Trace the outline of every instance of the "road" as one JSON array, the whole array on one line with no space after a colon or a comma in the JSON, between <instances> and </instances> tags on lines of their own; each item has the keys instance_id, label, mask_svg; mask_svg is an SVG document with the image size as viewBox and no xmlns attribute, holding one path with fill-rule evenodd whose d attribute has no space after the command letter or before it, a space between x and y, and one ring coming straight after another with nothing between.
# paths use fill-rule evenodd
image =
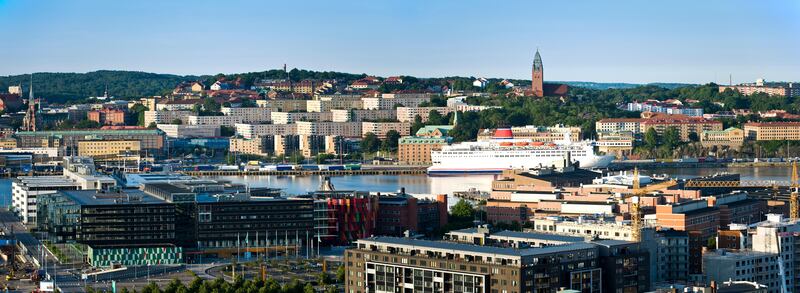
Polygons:
<instances>
[{"instance_id":1,"label":"road","mask_svg":"<svg viewBox=\"0 0 800 293\"><path fill-rule=\"evenodd\" d=\"M61 292L69 293L78 292L85 292L84 287L82 286L78 275L74 274L75 268L63 265L42 245L40 241L33 236L12 212L8 211L5 207L0 210L0 227L6 235L14 235L18 241L24 245L28 250L27 259L34 259L41 265L48 265L42 268L49 274L56 273L54 277L56 285ZM44 253L44 258L41 257Z\"/></svg>"}]
</instances>

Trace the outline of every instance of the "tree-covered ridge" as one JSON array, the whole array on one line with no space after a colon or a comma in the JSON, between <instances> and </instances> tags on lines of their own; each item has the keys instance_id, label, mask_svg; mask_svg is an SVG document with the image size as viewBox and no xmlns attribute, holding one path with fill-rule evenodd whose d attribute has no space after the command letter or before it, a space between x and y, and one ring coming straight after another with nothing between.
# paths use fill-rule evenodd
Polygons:
<instances>
[{"instance_id":1,"label":"tree-covered ridge","mask_svg":"<svg viewBox=\"0 0 800 293\"><path fill-rule=\"evenodd\" d=\"M70 100L83 99L94 96L102 96L107 87L110 96L121 98L131 98L165 94L178 84L185 81L196 80L198 76L185 76L129 71L109 71L105 70L85 73L37 73L33 74L34 91L37 97L42 97L52 102L65 102ZM29 88L31 75L0 76L0 92L4 92L8 86L22 85L26 93Z\"/></svg>"}]
</instances>

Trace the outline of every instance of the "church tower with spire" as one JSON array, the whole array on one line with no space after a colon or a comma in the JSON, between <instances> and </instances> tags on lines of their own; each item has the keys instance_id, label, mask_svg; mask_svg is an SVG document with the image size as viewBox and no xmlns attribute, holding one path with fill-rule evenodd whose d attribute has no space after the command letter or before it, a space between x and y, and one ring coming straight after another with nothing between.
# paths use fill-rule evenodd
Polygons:
<instances>
[{"instance_id":1,"label":"church tower with spire","mask_svg":"<svg viewBox=\"0 0 800 293\"><path fill-rule=\"evenodd\" d=\"M22 130L27 131L37 131L37 102L34 96L33 89L33 76L31 73L31 78L29 91L28 106L25 117L24 117L22 126Z\"/></svg>"},{"instance_id":2,"label":"church tower with spire","mask_svg":"<svg viewBox=\"0 0 800 293\"><path fill-rule=\"evenodd\" d=\"M534 59L533 63L532 72L532 81L531 90L534 96L539 97L544 97L543 73L543 69L542 60L538 48L537 49Z\"/></svg>"}]
</instances>

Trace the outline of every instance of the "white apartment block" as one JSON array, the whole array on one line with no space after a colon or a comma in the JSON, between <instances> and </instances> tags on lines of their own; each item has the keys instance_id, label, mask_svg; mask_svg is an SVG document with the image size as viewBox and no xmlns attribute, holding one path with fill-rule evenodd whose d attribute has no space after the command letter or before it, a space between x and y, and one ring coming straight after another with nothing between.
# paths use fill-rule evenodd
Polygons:
<instances>
[{"instance_id":1,"label":"white apartment block","mask_svg":"<svg viewBox=\"0 0 800 293\"><path fill-rule=\"evenodd\" d=\"M350 137L351 138L361 137L362 133L361 128L362 123L356 122L323 122L299 121L295 123L297 128L295 134L300 135L311 135L334 136Z\"/></svg>"},{"instance_id":2,"label":"white apartment block","mask_svg":"<svg viewBox=\"0 0 800 293\"><path fill-rule=\"evenodd\" d=\"M288 124L293 123L297 121L331 121L331 112L271 112L271 119L274 124Z\"/></svg>"},{"instance_id":3,"label":"white apartment block","mask_svg":"<svg viewBox=\"0 0 800 293\"><path fill-rule=\"evenodd\" d=\"M374 133L378 138L386 138L388 131L394 130L398 132L401 136L406 136L410 135L411 123L405 122L361 122L361 131L362 137L368 133Z\"/></svg>"},{"instance_id":4,"label":"white apartment block","mask_svg":"<svg viewBox=\"0 0 800 293\"><path fill-rule=\"evenodd\" d=\"M247 139L252 139L259 136L279 135L292 134L296 132L297 124L249 124L239 123L235 125L236 130L236 134L243 137Z\"/></svg>"},{"instance_id":5,"label":"white apartment block","mask_svg":"<svg viewBox=\"0 0 800 293\"><path fill-rule=\"evenodd\" d=\"M394 109L396 105L408 107L417 107L424 102L429 102L432 95L430 94L384 94L380 97L368 97L362 98L363 104L363 109L379 110Z\"/></svg>"},{"instance_id":6,"label":"white apartment block","mask_svg":"<svg viewBox=\"0 0 800 293\"><path fill-rule=\"evenodd\" d=\"M449 107L397 107L396 112L397 120L401 122L414 122L416 116L420 116L423 122L428 121L431 111L435 111L442 115L447 115L453 111L453 109Z\"/></svg>"},{"instance_id":7,"label":"white apartment block","mask_svg":"<svg viewBox=\"0 0 800 293\"><path fill-rule=\"evenodd\" d=\"M272 112L270 108L256 107L246 107L238 108L224 107L220 109L222 113L227 116L237 116L242 117L242 123L265 123L271 121L271 112Z\"/></svg>"},{"instance_id":8,"label":"white apartment block","mask_svg":"<svg viewBox=\"0 0 800 293\"><path fill-rule=\"evenodd\" d=\"M796 221L785 219L779 214L767 214L767 220L756 224L755 232L751 232L752 242L752 251L776 254L778 259L770 264L774 265L784 272L780 275L784 276L787 292L800 292L800 283L798 283L798 277L800 277L800 264L797 263L800 251L797 250L800 243L800 223ZM771 290L768 292L780 292L782 281L768 283L764 283Z\"/></svg>"},{"instance_id":9,"label":"white apartment block","mask_svg":"<svg viewBox=\"0 0 800 293\"><path fill-rule=\"evenodd\" d=\"M329 111L331 114L331 122L360 122L365 121L388 120L396 120L396 111L392 110L371 110L353 109L345 110L333 109Z\"/></svg>"},{"instance_id":10,"label":"white apartment block","mask_svg":"<svg viewBox=\"0 0 800 293\"><path fill-rule=\"evenodd\" d=\"M208 125L225 126L229 126L233 127L235 124L243 122L243 117L237 116L197 116L193 115L188 117L187 124L194 125Z\"/></svg>"},{"instance_id":11,"label":"white apartment block","mask_svg":"<svg viewBox=\"0 0 800 293\"><path fill-rule=\"evenodd\" d=\"M256 100L257 107L269 108L275 112L283 112L302 111L306 111L307 100L285 100L282 99L278 100Z\"/></svg>"},{"instance_id":12,"label":"white apartment block","mask_svg":"<svg viewBox=\"0 0 800 293\"><path fill-rule=\"evenodd\" d=\"M596 122L596 132L630 132L636 134L641 132L641 123L645 119L633 118L609 118L605 119L602 119Z\"/></svg>"},{"instance_id":13,"label":"white apartment block","mask_svg":"<svg viewBox=\"0 0 800 293\"><path fill-rule=\"evenodd\" d=\"M755 282L760 284L767 285L767 292L773 293L777 293L781 292L780 281L781 283L781 274L779 266L777 264L778 258L778 254L745 250L733 252L722 250L718 250L713 252L707 252L703 254L703 260L704 282L707 284L713 281L719 282L731 280Z\"/></svg>"},{"instance_id":14,"label":"white apartment block","mask_svg":"<svg viewBox=\"0 0 800 293\"><path fill-rule=\"evenodd\" d=\"M194 125L172 124L158 124L157 128L163 131L167 137L174 138L191 138L214 137L220 137L220 125Z\"/></svg>"},{"instance_id":15,"label":"white apartment block","mask_svg":"<svg viewBox=\"0 0 800 293\"><path fill-rule=\"evenodd\" d=\"M317 100L308 100L306 107L308 112L324 112L335 109L341 109L345 110L354 109L361 109L363 106L360 96L354 99L350 98L333 98L326 100L321 98Z\"/></svg>"},{"instance_id":16,"label":"white apartment block","mask_svg":"<svg viewBox=\"0 0 800 293\"><path fill-rule=\"evenodd\" d=\"M144 112L144 126L148 126L153 123L158 124L167 124L172 123L172 121L176 119L180 119L184 123L188 123L188 116L194 115L194 113L190 111L171 111L161 110L155 111L151 110Z\"/></svg>"}]
</instances>

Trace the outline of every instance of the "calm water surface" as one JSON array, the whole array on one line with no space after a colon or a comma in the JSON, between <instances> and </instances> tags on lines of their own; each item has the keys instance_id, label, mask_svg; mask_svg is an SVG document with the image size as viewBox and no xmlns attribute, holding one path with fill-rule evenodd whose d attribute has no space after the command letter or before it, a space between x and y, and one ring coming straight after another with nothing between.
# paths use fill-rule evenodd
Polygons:
<instances>
[{"instance_id":1,"label":"calm water surface","mask_svg":"<svg viewBox=\"0 0 800 293\"><path fill-rule=\"evenodd\" d=\"M405 187L407 193L422 194L451 194L455 191L465 191L471 188L486 191L490 191L493 175L447 176L443 177L431 177L424 175L364 175L362 176L334 176L330 179L337 190L354 190L380 192L395 192ZM725 172L741 174L742 180L788 180L791 170L787 167L760 167L756 168L661 168L646 170L642 170L643 174L667 174L679 178L689 178ZM264 187L281 188L288 194L302 194L317 190L323 178L322 176L220 176L216 177L207 177L213 179L223 179L238 183L248 184L253 187ZM5 206L10 205L11 179L0 179L0 202Z\"/></svg>"}]
</instances>

